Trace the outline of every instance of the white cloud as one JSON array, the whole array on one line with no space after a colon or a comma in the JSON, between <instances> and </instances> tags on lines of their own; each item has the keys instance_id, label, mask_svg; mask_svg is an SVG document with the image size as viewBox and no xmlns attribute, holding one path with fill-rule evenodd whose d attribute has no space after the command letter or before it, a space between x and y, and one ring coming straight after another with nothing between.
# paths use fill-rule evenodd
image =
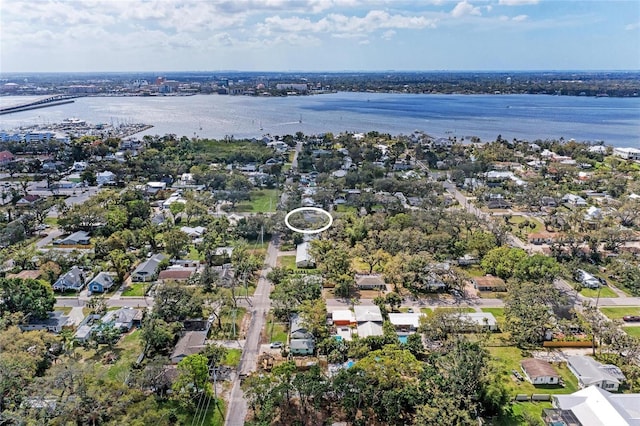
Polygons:
<instances>
[{"instance_id":1,"label":"white cloud","mask_svg":"<svg viewBox=\"0 0 640 426\"><path fill-rule=\"evenodd\" d=\"M392 30L387 30L382 34L382 38L386 40L390 40L396 35L396 31Z\"/></svg>"},{"instance_id":2,"label":"white cloud","mask_svg":"<svg viewBox=\"0 0 640 426\"><path fill-rule=\"evenodd\" d=\"M467 1L465 0L458 3L451 12L451 15L456 18L457 18L469 15L481 16L481 12L479 7L475 7Z\"/></svg>"},{"instance_id":3,"label":"white cloud","mask_svg":"<svg viewBox=\"0 0 640 426\"><path fill-rule=\"evenodd\" d=\"M636 23L626 25L624 29L629 31L632 30L636 30L640 28L640 22L636 22Z\"/></svg>"},{"instance_id":4,"label":"white cloud","mask_svg":"<svg viewBox=\"0 0 640 426\"><path fill-rule=\"evenodd\" d=\"M528 19L528 16L526 15L518 15L514 17L513 16L512 20L517 22L521 22L524 21Z\"/></svg>"},{"instance_id":5,"label":"white cloud","mask_svg":"<svg viewBox=\"0 0 640 426\"><path fill-rule=\"evenodd\" d=\"M382 29L421 29L435 26L436 20L426 18L422 16L390 15L387 11L374 10L368 12L364 17L348 16L341 14L331 13L316 21L298 16L288 17L282 17L278 15L269 17L257 25L258 32L264 36L284 32L295 33L301 32L312 33L329 33L339 36L370 33Z\"/></svg>"},{"instance_id":6,"label":"white cloud","mask_svg":"<svg viewBox=\"0 0 640 426\"><path fill-rule=\"evenodd\" d=\"M512 6L530 5L534 5L539 3L539 0L499 0L498 3L499 5Z\"/></svg>"}]
</instances>

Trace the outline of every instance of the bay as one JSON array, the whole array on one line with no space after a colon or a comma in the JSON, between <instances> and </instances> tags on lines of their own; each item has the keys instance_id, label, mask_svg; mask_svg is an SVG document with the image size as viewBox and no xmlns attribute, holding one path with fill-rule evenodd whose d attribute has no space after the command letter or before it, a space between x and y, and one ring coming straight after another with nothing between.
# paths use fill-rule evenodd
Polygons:
<instances>
[{"instance_id":1,"label":"bay","mask_svg":"<svg viewBox=\"0 0 640 426\"><path fill-rule=\"evenodd\" d=\"M580 141L601 141L614 146L627 146L640 148L640 98L605 98L534 95L422 95L367 93L336 93L322 95L291 97L257 97L210 95L147 97L91 97L79 98L73 103L0 116L0 129L7 130L23 126L60 122L65 118L76 117L95 124L145 123L155 126L142 134L161 135L172 133L178 136L213 138L235 137L242 138L290 134L300 131L306 134L377 131L394 134L408 134L418 129L436 137L455 136L459 139L476 136L485 141L495 140L498 135L507 140L515 138L533 141L537 139L574 139ZM27 99L24 97L0 97L0 105L9 105Z\"/></svg>"}]
</instances>

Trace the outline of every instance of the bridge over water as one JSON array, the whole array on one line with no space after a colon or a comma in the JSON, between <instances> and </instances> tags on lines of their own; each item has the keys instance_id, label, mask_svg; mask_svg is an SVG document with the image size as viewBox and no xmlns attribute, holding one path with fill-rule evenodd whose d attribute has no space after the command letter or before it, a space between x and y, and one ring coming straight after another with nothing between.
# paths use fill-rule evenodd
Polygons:
<instances>
[{"instance_id":1,"label":"bridge over water","mask_svg":"<svg viewBox=\"0 0 640 426\"><path fill-rule=\"evenodd\" d=\"M23 103L0 107L0 115L29 110L65 104L74 102L75 96L59 94L53 95L43 96Z\"/></svg>"}]
</instances>

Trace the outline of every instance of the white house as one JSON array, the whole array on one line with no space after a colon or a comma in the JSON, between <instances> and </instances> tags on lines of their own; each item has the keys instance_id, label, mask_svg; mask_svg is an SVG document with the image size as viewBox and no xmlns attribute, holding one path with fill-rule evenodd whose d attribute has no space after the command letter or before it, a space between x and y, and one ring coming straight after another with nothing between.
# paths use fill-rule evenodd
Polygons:
<instances>
[{"instance_id":1,"label":"white house","mask_svg":"<svg viewBox=\"0 0 640 426\"><path fill-rule=\"evenodd\" d=\"M569 205L581 207L587 206L587 202L586 201L583 197L573 194L567 193L569 194L565 194L562 198L562 202L569 204Z\"/></svg>"},{"instance_id":2,"label":"white house","mask_svg":"<svg viewBox=\"0 0 640 426\"><path fill-rule=\"evenodd\" d=\"M561 425L572 424L578 424L582 426L635 426L640 425L640 394L613 394L596 386L590 386L572 394L564 395L553 395L552 400L553 409L544 409L545 424Z\"/></svg>"},{"instance_id":3,"label":"white house","mask_svg":"<svg viewBox=\"0 0 640 426\"><path fill-rule=\"evenodd\" d=\"M533 358L529 358L521 361L521 368L527 381L535 385L559 384L560 378L558 373L551 364L543 360Z\"/></svg>"},{"instance_id":4,"label":"white house","mask_svg":"<svg viewBox=\"0 0 640 426\"><path fill-rule=\"evenodd\" d=\"M109 184L115 182L115 178L116 176L113 172L109 171L105 171L101 172L96 173L96 180L98 185L102 185Z\"/></svg>"},{"instance_id":5,"label":"white house","mask_svg":"<svg viewBox=\"0 0 640 426\"><path fill-rule=\"evenodd\" d=\"M420 324L420 318L426 315L419 313L388 313L389 320L394 327L397 331L412 332L417 330Z\"/></svg>"},{"instance_id":6,"label":"white house","mask_svg":"<svg viewBox=\"0 0 640 426\"><path fill-rule=\"evenodd\" d=\"M617 147L613 149L613 155L614 155L627 160L640 160L640 149L629 147Z\"/></svg>"},{"instance_id":7,"label":"white house","mask_svg":"<svg viewBox=\"0 0 640 426\"><path fill-rule=\"evenodd\" d=\"M609 391L617 391L621 383L626 380L625 376L617 366L609 364L602 364L589 356L571 356L567 358L567 365L570 370L578 379L578 383L581 388L593 385Z\"/></svg>"},{"instance_id":8,"label":"white house","mask_svg":"<svg viewBox=\"0 0 640 426\"><path fill-rule=\"evenodd\" d=\"M379 336L383 335L383 330L382 326L383 320L379 306L371 305L365 306L359 305L354 307L354 311L357 324L357 330L358 336L362 338L370 336Z\"/></svg>"},{"instance_id":9,"label":"white house","mask_svg":"<svg viewBox=\"0 0 640 426\"><path fill-rule=\"evenodd\" d=\"M297 245L296 250L296 268L311 268L315 267L315 262L310 253L309 252L310 246L310 242L304 242Z\"/></svg>"}]
</instances>

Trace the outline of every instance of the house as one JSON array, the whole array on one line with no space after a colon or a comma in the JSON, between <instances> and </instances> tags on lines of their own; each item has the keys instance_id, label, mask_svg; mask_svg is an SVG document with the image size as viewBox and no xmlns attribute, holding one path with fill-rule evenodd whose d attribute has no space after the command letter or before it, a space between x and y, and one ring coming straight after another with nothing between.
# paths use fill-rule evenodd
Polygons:
<instances>
[{"instance_id":1,"label":"house","mask_svg":"<svg viewBox=\"0 0 640 426\"><path fill-rule=\"evenodd\" d=\"M289 347L289 351L291 355L313 355L315 347L313 339L294 339L290 341Z\"/></svg>"},{"instance_id":2,"label":"house","mask_svg":"<svg viewBox=\"0 0 640 426\"><path fill-rule=\"evenodd\" d=\"M507 291L506 284L501 278L490 275L486 275L481 277L474 277L472 280L474 284L474 288L480 291L503 292Z\"/></svg>"},{"instance_id":3,"label":"house","mask_svg":"<svg viewBox=\"0 0 640 426\"><path fill-rule=\"evenodd\" d=\"M562 198L562 202L567 204L571 206L579 207L583 207L587 206L587 202L586 201L583 197L573 194L567 193L569 194L565 194Z\"/></svg>"},{"instance_id":4,"label":"house","mask_svg":"<svg viewBox=\"0 0 640 426\"><path fill-rule=\"evenodd\" d=\"M15 159L14 155L10 152L5 150L6 151L0 151L0 166L4 166L8 164L14 160Z\"/></svg>"},{"instance_id":5,"label":"house","mask_svg":"<svg viewBox=\"0 0 640 426\"><path fill-rule=\"evenodd\" d=\"M589 356L571 356L567 358L567 365L569 369L578 379L578 383L581 388L592 386L596 386L609 391L617 391L619 387L626 379L624 375L617 366L609 364L602 364Z\"/></svg>"},{"instance_id":6,"label":"house","mask_svg":"<svg viewBox=\"0 0 640 426\"><path fill-rule=\"evenodd\" d=\"M23 332L25 331L44 330L55 333L60 333L69 320L69 317L65 315L60 311L55 311L51 312L48 312L48 317L43 319L31 318L27 323L18 325Z\"/></svg>"},{"instance_id":7,"label":"house","mask_svg":"<svg viewBox=\"0 0 640 426\"><path fill-rule=\"evenodd\" d=\"M140 325L142 318L142 311L138 309L133 309L129 307L123 307L117 310L108 311L101 319L101 323L112 323L114 327L120 329L124 332L129 331L135 324Z\"/></svg>"},{"instance_id":8,"label":"house","mask_svg":"<svg viewBox=\"0 0 640 426\"><path fill-rule=\"evenodd\" d=\"M233 251L233 247L226 246L224 247L217 247L214 252L212 256L212 263L218 266L226 264L231 262L231 258Z\"/></svg>"},{"instance_id":9,"label":"house","mask_svg":"<svg viewBox=\"0 0 640 426\"><path fill-rule=\"evenodd\" d=\"M315 262L310 253L309 252L310 246L310 242L304 242L297 245L296 250L296 268L311 268L315 267Z\"/></svg>"},{"instance_id":10,"label":"house","mask_svg":"<svg viewBox=\"0 0 640 426\"><path fill-rule=\"evenodd\" d=\"M88 166L88 164L87 163L83 161L78 161L80 162L74 162L72 169L77 172L81 172L86 170Z\"/></svg>"},{"instance_id":11,"label":"house","mask_svg":"<svg viewBox=\"0 0 640 426\"><path fill-rule=\"evenodd\" d=\"M356 284L360 290L379 290L384 291L387 289L386 284L384 280L381 275L377 274L356 274L355 278Z\"/></svg>"},{"instance_id":12,"label":"house","mask_svg":"<svg viewBox=\"0 0 640 426\"><path fill-rule=\"evenodd\" d=\"M557 237L558 237L558 233L553 232L549 232L543 231L544 232L532 233L528 235L528 239L530 243L538 245L545 244L551 244L556 241Z\"/></svg>"},{"instance_id":13,"label":"house","mask_svg":"<svg viewBox=\"0 0 640 426\"><path fill-rule=\"evenodd\" d=\"M54 244L61 245L90 245L90 240L89 233L85 231L77 231L62 239L56 240L55 239Z\"/></svg>"},{"instance_id":14,"label":"house","mask_svg":"<svg viewBox=\"0 0 640 426\"><path fill-rule=\"evenodd\" d=\"M105 171L101 172L96 173L96 179L97 185L101 186L102 185L107 185L115 182L116 176L113 172L109 171Z\"/></svg>"},{"instance_id":15,"label":"house","mask_svg":"<svg viewBox=\"0 0 640 426\"><path fill-rule=\"evenodd\" d=\"M131 275L131 280L134 282L147 282L152 281L156 277L160 263L167 257L162 254L156 254L138 265Z\"/></svg>"},{"instance_id":16,"label":"house","mask_svg":"<svg viewBox=\"0 0 640 426\"><path fill-rule=\"evenodd\" d=\"M100 272L89 282L88 286L88 290L93 293L102 293L111 289L115 283L113 276L105 272Z\"/></svg>"},{"instance_id":17,"label":"house","mask_svg":"<svg viewBox=\"0 0 640 426\"><path fill-rule=\"evenodd\" d=\"M19 207L30 207L32 206L42 198L38 195L34 195L28 194L23 197L19 200L17 201L16 206Z\"/></svg>"},{"instance_id":18,"label":"house","mask_svg":"<svg viewBox=\"0 0 640 426\"><path fill-rule=\"evenodd\" d=\"M194 239L202 237L202 235L206 232L206 228L201 226L193 227L187 226L183 226L179 229L183 232L187 234L190 238Z\"/></svg>"},{"instance_id":19,"label":"house","mask_svg":"<svg viewBox=\"0 0 640 426\"><path fill-rule=\"evenodd\" d=\"M78 267L74 266L74 267L58 278L58 279L53 285L53 290L61 291L65 291L69 290L78 291L84 287L86 278L84 272Z\"/></svg>"},{"instance_id":20,"label":"house","mask_svg":"<svg viewBox=\"0 0 640 426\"><path fill-rule=\"evenodd\" d=\"M315 343L313 335L308 331L299 315L296 314L291 316L289 350L292 355L312 355L315 349Z\"/></svg>"},{"instance_id":21,"label":"house","mask_svg":"<svg viewBox=\"0 0 640 426\"><path fill-rule=\"evenodd\" d=\"M389 320L396 330L402 332L415 332L418 328L420 324L420 318L425 315L421 313L388 313Z\"/></svg>"},{"instance_id":22,"label":"house","mask_svg":"<svg viewBox=\"0 0 640 426\"><path fill-rule=\"evenodd\" d=\"M507 209L511 207L511 204L507 201L501 198L494 198L496 199L492 199L487 202L487 207L490 209Z\"/></svg>"},{"instance_id":23,"label":"house","mask_svg":"<svg viewBox=\"0 0 640 426\"><path fill-rule=\"evenodd\" d=\"M577 269L575 275L576 280L585 288L595 289L599 288L602 284L600 279L589 273L581 269Z\"/></svg>"},{"instance_id":24,"label":"house","mask_svg":"<svg viewBox=\"0 0 640 426\"><path fill-rule=\"evenodd\" d=\"M180 177L180 184L184 186L188 186L195 185L196 181L192 173L183 173Z\"/></svg>"},{"instance_id":25,"label":"house","mask_svg":"<svg viewBox=\"0 0 640 426\"><path fill-rule=\"evenodd\" d=\"M190 278L195 274L196 270L195 268L177 266L179 267L172 266L167 269L160 272L158 276L158 280L164 283L168 281L186 281Z\"/></svg>"},{"instance_id":26,"label":"house","mask_svg":"<svg viewBox=\"0 0 640 426\"><path fill-rule=\"evenodd\" d=\"M554 408L543 410L543 418L546 425L561 426L565 425L596 426L640 426L640 394L636 393L630 394L613 394L596 386L589 386L572 394L552 396L552 404Z\"/></svg>"},{"instance_id":27,"label":"house","mask_svg":"<svg viewBox=\"0 0 640 426\"><path fill-rule=\"evenodd\" d=\"M628 160L636 160L636 161L640 160L640 149L628 147L617 147L613 149L613 155Z\"/></svg>"},{"instance_id":28,"label":"house","mask_svg":"<svg viewBox=\"0 0 640 426\"><path fill-rule=\"evenodd\" d=\"M382 315L379 307L374 305L359 305L354 307L354 312L357 324L357 328L358 336L362 338L370 336L379 336L383 335L382 325L383 321Z\"/></svg>"},{"instance_id":29,"label":"house","mask_svg":"<svg viewBox=\"0 0 640 426\"><path fill-rule=\"evenodd\" d=\"M560 380L560 376L551 364L543 360L532 358L521 360L521 368L527 381L535 385L559 384Z\"/></svg>"},{"instance_id":30,"label":"house","mask_svg":"<svg viewBox=\"0 0 640 426\"><path fill-rule=\"evenodd\" d=\"M166 190L167 186L166 182L155 182L149 181L151 182L147 182L146 186L145 191L148 194L153 195L162 190Z\"/></svg>"},{"instance_id":31,"label":"house","mask_svg":"<svg viewBox=\"0 0 640 426\"><path fill-rule=\"evenodd\" d=\"M200 352L205 348L208 329L203 331L188 331L178 340L170 357L172 363L176 364L186 357Z\"/></svg>"},{"instance_id":32,"label":"house","mask_svg":"<svg viewBox=\"0 0 640 426\"><path fill-rule=\"evenodd\" d=\"M594 206L590 206L585 213L584 218L587 221L594 221L602 219L602 209L599 208Z\"/></svg>"},{"instance_id":33,"label":"house","mask_svg":"<svg viewBox=\"0 0 640 426\"><path fill-rule=\"evenodd\" d=\"M463 322L469 325L473 328L479 327L486 330L493 331L497 331L497 321L495 317L491 313L477 312L471 312L469 313L463 313L459 315L459 319Z\"/></svg>"},{"instance_id":34,"label":"house","mask_svg":"<svg viewBox=\"0 0 640 426\"><path fill-rule=\"evenodd\" d=\"M348 326L356 324L354 313L350 310L346 309L339 309L341 310L336 310L332 312L332 321L335 326Z\"/></svg>"}]
</instances>

